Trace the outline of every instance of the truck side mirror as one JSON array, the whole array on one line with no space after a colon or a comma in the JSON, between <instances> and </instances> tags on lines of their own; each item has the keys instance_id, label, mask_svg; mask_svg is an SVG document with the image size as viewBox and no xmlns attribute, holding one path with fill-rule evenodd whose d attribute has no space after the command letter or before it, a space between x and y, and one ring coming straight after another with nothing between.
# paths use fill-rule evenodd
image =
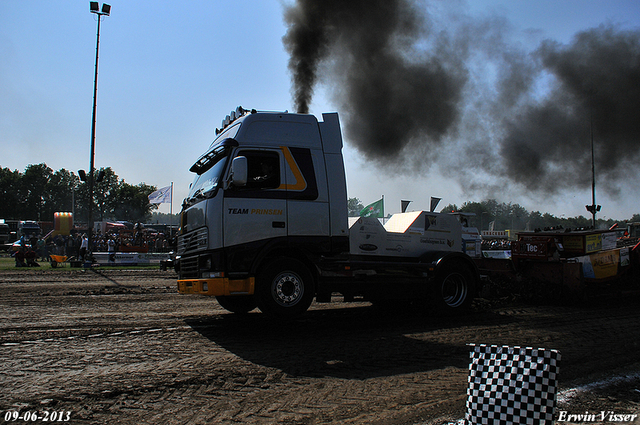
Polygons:
<instances>
[{"instance_id":1,"label":"truck side mirror","mask_svg":"<svg viewBox=\"0 0 640 425\"><path fill-rule=\"evenodd\" d=\"M234 158L231 165L231 183L235 186L242 187L247 184L248 176L248 167L247 158L243 156L239 156Z\"/></svg>"}]
</instances>

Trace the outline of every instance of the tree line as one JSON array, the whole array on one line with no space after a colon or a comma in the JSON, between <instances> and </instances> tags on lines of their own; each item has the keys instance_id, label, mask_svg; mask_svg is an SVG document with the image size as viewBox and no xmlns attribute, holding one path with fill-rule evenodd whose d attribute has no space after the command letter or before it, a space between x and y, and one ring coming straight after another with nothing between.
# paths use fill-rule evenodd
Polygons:
<instances>
[{"instance_id":1,"label":"tree line","mask_svg":"<svg viewBox=\"0 0 640 425\"><path fill-rule=\"evenodd\" d=\"M526 230L533 231L537 229L561 228L568 229L589 228L593 225L591 217L580 216L574 217L558 217L546 212L534 211L529 211L517 203L510 203L498 202L494 199L490 199L479 202L465 202L459 207L453 203L444 207L440 212L450 212L454 211L474 213L470 224L480 230L492 230L500 231L509 229L516 230ZM597 218L595 228L600 229L608 229L621 220ZM635 214L629 219L621 222L640 221L640 214Z\"/></svg>"},{"instance_id":2,"label":"tree line","mask_svg":"<svg viewBox=\"0 0 640 425\"><path fill-rule=\"evenodd\" d=\"M79 175L63 168L55 172L44 163L28 165L23 172L0 167L0 218L5 219L44 221L53 221L54 212L74 212L74 222L88 222L89 192L87 182L82 181ZM119 178L111 168L107 167L94 170L93 209L92 216L94 221L113 221L146 222L151 218L152 212L159 206L149 203L148 196L158 188L142 183L132 186Z\"/></svg>"},{"instance_id":3,"label":"tree line","mask_svg":"<svg viewBox=\"0 0 640 425\"><path fill-rule=\"evenodd\" d=\"M88 183L81 180L80 176L63 168L55 172L44 163L28 165L23 172L0 167L0 218L19 220L52 221L54 212L74 212L74 221L87 223L88 219ZM132 185L119 178L111 167L96 169L94 172L96 177L100 175L100 179L94 180L93 203L93 221L113 221L146 222L163 220L169 223L168 217L153 214L159 205L149 203L148 196L158 187L145 184ZM534 211L530 212L518 204L499 202L493 199L477 202L468 201L459 206L450 203L439 212L460 212L475 213L469 224L481 230L504 230L508 229L521 230L541 229L561 226L565 228L579 228L591 226L591 219L583 216L573 217L557 217L551 214ZM348 198L349 216L358 216L364 206L358 198ZM618 221L598 219L596 224L598 228L608 228ZM640 222L640 214L635 214L627 221ZM177 224L176 215L170 220Z\"/></svg>"},{"instance_id":4,"label":"tree line","mask_svg":"<svg viewBox=\"0 0 640 425\"><path fill-rule=\"evenodd\" d=\"M508 229L519 230L530 230L561 227L566 229L587 228L592 226L592 219L583 216L573 217L558 217L551 214L538 211L529 211L517 203L509 203L499 202L494 199L490 199L479 202L468 201L459 206L455 204L450 204L441 209L440 213L455 212L475 213L468 224L481 230L488 230L503 231ZM358 216L363 206L358 198L348 198L349 216ZM605 220L601 218L596 220L596 228L608 228L621 221L612 219ZM634 214L630 219L625 221L634 222L640 222L640 214Z\"/></svg>"}]
</instances>

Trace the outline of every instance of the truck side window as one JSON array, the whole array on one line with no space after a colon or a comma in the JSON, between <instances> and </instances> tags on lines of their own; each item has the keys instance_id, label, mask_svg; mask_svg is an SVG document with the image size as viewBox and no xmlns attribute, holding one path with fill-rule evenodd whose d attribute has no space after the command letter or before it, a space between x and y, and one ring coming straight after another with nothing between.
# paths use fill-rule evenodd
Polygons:
<instances>
[{"instance_id":1,"label":"truck side window","mask_svg":"<svg viewBox=\"0 0 640 425\"><path fill-rule=\"evenodd\" d=\"M246 188L251 189L276 189L281 185L280 170L280 157L276 152L254 151L242 151L238 154L247 157L248 173Z\"/></svg>"}]
</instances>

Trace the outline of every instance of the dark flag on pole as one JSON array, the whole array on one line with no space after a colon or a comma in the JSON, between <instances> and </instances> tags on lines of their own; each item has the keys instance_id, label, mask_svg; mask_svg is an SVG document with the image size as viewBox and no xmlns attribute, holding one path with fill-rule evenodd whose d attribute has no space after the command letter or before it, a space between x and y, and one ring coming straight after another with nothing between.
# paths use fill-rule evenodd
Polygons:
<instances>
[{"instance_id":1,"label":"dark flag on pole","mask_svg":"<svg viewBox=\"0 0 640 425\"><path fill-rule=\"evenodd\" d=\"M362 217L371 217L384 218L384 198L383 198L373 203L368 205L361 210L360 215Z\"/></svg>"},{"instance_id":2,"label":"dark flag on pole","mask_svg":"<svg viewBox=\"0 0 640 425\"><path fill-rule=\"evenodd\" d=\"M430 208L430 212L434 212L441 198L433 197L431 197Z\"/></svg>"}]
</instances>

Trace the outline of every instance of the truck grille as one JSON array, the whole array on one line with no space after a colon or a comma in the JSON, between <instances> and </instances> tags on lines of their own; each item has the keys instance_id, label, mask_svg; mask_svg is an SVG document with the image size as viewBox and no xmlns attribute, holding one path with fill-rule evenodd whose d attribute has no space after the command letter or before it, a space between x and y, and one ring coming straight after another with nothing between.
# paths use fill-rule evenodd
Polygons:
<instances>
[{"instance_id":1,"label":"truck grille","mask_svg":"<svg viewBox=\"0 0 640 425\"><path fill-rule=\"evenodd\" d=\"M193 279L199 277L198 268L198 257L191 257L187 258L181 259L180 264L180 278L185 279Z\"/></svg>"},{"instance_id":2,"label":"truck grille","mask_svg":"<svg viewBox=\"0 0 640 425\"><path fill-rule=\"evenodd\" d=\"M208 231L207 227L202 227L202 228L184 235L179 236L178 241L178 255L190 252L194 252L206 249L208 240Z\"/></svg>"}]
</instances>

